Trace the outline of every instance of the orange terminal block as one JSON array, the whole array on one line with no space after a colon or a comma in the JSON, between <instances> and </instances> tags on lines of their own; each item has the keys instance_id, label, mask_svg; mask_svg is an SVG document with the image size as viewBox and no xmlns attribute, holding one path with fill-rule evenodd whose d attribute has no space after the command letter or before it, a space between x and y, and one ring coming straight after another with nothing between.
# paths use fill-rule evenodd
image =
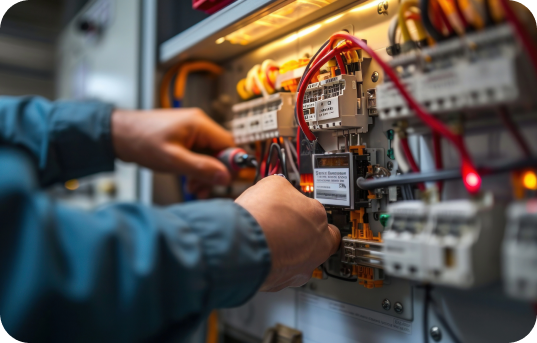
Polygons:
<instances>
[{"instance_id":1,"label":"orange terminal block","mask_svg":"<svg viewBox=\"0 0 537 343\"><path fill-rule=\"evenodd\" d=\"M365 208L360 209L355 211L350 212L350 217L352 224L352 233L348 236L354 239L369 240L378 242L382 242L382 237L380 232L377 236L374 236L372 231L368 223L364 223L363 218L365 214Z\"/></svg>"},{"instance_id":2,"label":"orange terminal block","mask_svg":"<svg viewBox=\"0 0 537 343\"><path fill-rule=\"evenodd\" d=\"M318 268L315 268L312 274L312 278L318 279L322 280L324 275L322 269L320 267L316 267Z\"/></svg>"},{"instance_id":3,"label":"orange terminal block","mask_svg":"<svg viewBox=\"0 0 537 343\"><path fill-rule=\"evenodd\" d=\"M360 285L361 285L368 289L379 288L383 287L383 280L375 280L375 272L374 268L370 267L362 266L353 266L353 275L357 276Z\"/></svg>"}]
</instances>

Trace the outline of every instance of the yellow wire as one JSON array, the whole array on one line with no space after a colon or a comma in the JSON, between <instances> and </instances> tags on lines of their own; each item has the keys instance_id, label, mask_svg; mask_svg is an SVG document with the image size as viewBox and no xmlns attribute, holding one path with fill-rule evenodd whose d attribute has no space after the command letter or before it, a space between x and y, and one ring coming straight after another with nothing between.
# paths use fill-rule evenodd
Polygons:
<instances>
[{"instance_id":1,"label":"yellow wire","mask_svg":"<svg viewBox=\"0 0 537 343\"><path fill-rule=\"evenodd\" d=\"M237 92L241 98L241 99L246 100L247 100L253 96L253 93L248 92L245 86L246 84L246 79L241 79L237 84L236 88Z\"/></svg>"},{"instance_id":2,"label":"yellow wire","mask_svg":"<svg viewBox=\"0 0 537 343\"><path fill-rule=\"evenodd\" d=\"M403 42L407 42L412 40L408 26L406 22L405 13L412 7L418 7L419 9L419 4L418 0L405 0L401 5L399 8L398 17L399 15L399 23L403 40Z\"/></svg>"}]
</instances>

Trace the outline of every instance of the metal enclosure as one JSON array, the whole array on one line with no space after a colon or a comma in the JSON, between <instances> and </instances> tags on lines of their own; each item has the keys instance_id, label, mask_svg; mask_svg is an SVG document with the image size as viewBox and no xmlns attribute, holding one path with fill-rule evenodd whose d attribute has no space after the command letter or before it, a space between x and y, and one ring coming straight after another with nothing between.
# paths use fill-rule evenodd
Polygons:
<instances>
[{"instance_id":1,"label":"metal enclosure","mask_svg":"<svg viewBox=\"0 0 537 343\"><path fill-rule=\"evenodd\" d=\"M442 342L453 342L438 318L432 312L428 313L428 327L424 327L424 287L403 279L388 277L383 288L367 289L356 284L344 282L335 279L313 280L301 288L287 290L274 294L259 294L242 307L222 311L225 331L229 334L244 342L260 342L265 330L278 322L303 331L304 342L378 342L387 343L422 342L429 327L438 326L444 333ZM256 19L262 13L271 11L271 7L281 5L280 1L251 1L247 9L244 1L239 1L221 14L210 17L199 25L203 30L193 35L181 46L180 41L188 32L193 33L196 27L163 44L160 48L160 65L152 66L162 72L174 62L194 58L203 58L220 62L225 72L217 79L218 97L230 99L232 105L241 103L234 87L250 68L268 58L279 63L312 55L333 32L344 30L365 40L379 54L388 59L386 52L388 27L399 6L399 0L388 0L388 10L379 14L378 5L381 1L337 1L322 12L301 20L299 26L292 25L255 44L243 46L219 46L215 40ZM508 297L499 282L470 290L463 290L435 287L432 296L440 306L450 324L464 342L513 342L522 339L535 325L535 315L529 305ZM476 126L466 133L466 142L478 162L485 162L497 156L521 157L514 143L499 122L491 118L488 127ZM390 146L386 134L387 129L377 117L371 116L368 132L357 132L357 142L375 150L379 164L387 168L388 159L383 157ZM409 141L422 171L434 170L434 162L431 156L431 137L429 132L415 132ZM383 74L376 63L366 57L362 69L364 84L362 97L383 82ZM508 175L486 178L483 185L501 199L510 199L511 195L505 186L509 181ZM461 181L446 182L445 200L468 198ZM332 131L316 132L326 151L340 149ZM530 145L537 146L537 123L528 120L522 130ZM446 144L442 147L446 157L444 162L446 169L458 165L458 156L452 148ZM319 25L314 31L293 40L285 39L301 28ZM376 233L382 230L381 224L368 213L372 231ZM195 98L197 93L203 93L202 89L192 88L189 93ZM230 121L233 114L230 110L224 122ZM382 306L388 300L390 307Z\"/></svg>"},{"instance_id":2,"label":"metal enclosure","mask_svg":"<svg viewBox=\"0 0 537 343\"><path fill-rule=\"evenodd\" d=\"M122 0L95 0L88 3L63 31L58 41L58 76L57 97L61 100L98 100L108 102L119 108L126 109L135 109L139 107L141 11L140 1ZM90 208L105 202L114 200L123 201L134 201L138 199L137 182L138 170L136 166L117 161L115 172L98 175L80 181L81 189L94 189L86 192L76 190L66 195L71 202L86 208ZM91 22L99 29L95 32L81 30L81 23L85 21Z\"/></svg>"}]
</instances>

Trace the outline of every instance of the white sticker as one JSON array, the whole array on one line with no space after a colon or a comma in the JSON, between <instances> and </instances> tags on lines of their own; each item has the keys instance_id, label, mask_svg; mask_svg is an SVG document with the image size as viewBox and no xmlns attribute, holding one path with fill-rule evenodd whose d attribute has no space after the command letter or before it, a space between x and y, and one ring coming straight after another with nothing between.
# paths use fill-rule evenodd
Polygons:
<instances>
[{"instance_id":1,"label":"white sticker","mask_svg":"<svg viewBox=\"0 0 537 343\"><path fill-rule=\"evenodd\" d=\"M339 82L341 80L341 76L338 76L324 80L320 82L321 85L325 85L329 83Z\"/></svg>"},{"instance_id":2,"label":"white sticker","mask_svg":"<svg viewBox=\"0 0 537 343\"><path fill-rule=\"evenodd\" d=\"M329 99L323 100L318 102L317 115L317 120L321 121L322 120L339 118L339 108L338 97L334 97Z\"/></svg>"},{"instance_id":3,"label":"white sticker","mask_svg":"<svg viewBox=\"0 0 537 343\"><path fill-rule=\"evenodd\" d=\"M409 335L412 334L412 322L394 317L381 313L356 306L306 293L301 292L299 299L299 306L302 311L315 312L313 313L323 315L324 310L326 314L346 316L380 326ZM346 320L342 318L339 321L343 322Z\"/></svg>"},{"instance_id":4,"label":"white sticker","mask_svg":"<svg viewBox=\"0 0 537 343\"><path fill-rule=\"evenodd\" d=\"M277 116L277 111L271 111L273 112L264 113L262 116L262 122L263 120L262 127L263 131L276 130L278 129Z\"/></svg>"},{"instance_id":5,"label":"white sticker","mask_svg":"<svg viewBox=\"0 0 537 343\"><path fill-rule=\"evenodd\" d=\"M319 82L315 83L313 83L308 85L307 88L307 89L311 89L316 88L319 86Z\"/></svg>"},{"instance_id":6,"label":"white sticker","mask_svg":"<svg viewBox=\"0 0 537 343\"><path fill-rule=\"evenodd\" d=\"M256 115L248 118L247 130L249 134L261 133L262 129L262 116L260 115Z\"/></svg>"},{"instance_id":7,"label":"white sticker","mask_svg":"<svg viewBox=\"0 0 537 343\"><path fill-rule=\"evenodd\" d=\"M350 168L333 168L329 169L314 169L314 198L325 205L350 206L350 186L349 182L350 176Z\"/></svg>"},{"instance_id":8,"label":"white sticker","mask_svg":"<svg viewBox=\"0 0 537 343\"><path fill-rule=\"evenodd\" d=\"M305 121L310 122L315 121L317 120L316 111L316 102L312 102L303 105L303 110Z\"/></svg>"}]
</instances>

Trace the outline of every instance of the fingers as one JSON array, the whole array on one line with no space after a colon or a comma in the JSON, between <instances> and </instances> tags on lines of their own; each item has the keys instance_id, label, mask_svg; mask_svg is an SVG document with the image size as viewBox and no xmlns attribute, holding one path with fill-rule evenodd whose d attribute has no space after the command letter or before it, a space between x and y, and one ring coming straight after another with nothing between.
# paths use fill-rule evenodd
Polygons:
<instances>
[{"instance_id":1,"label":"fingers","mask_svg":"<svg viewBox=\"0 0 537 343\"><path fill-rule=\"evenodd\" d=\"M341 234L339 229L335 226L331 224L328 224L328 228L330 239L331 247L331 251L330 256L336 253L338 250L340 246L341 242Z\"/></svg>"},{"instance_id":2,"label":"fingers","mask_svg":"<svg viewBox=\"0 0 537 343\"><path fill-rule=\"evenodd\" d=\"M169 144L166 149L174 161L171 162L176 172L199 180L203 180L206 185L228 185L231 180L231 175L226 166L216 159L210 156L194 153L179 145Z\"/></svg>"},{"instance_id":3,"label":"fingers","mask_svg":"<svg viewBox=\"0 0 537 343\"><path fill-rule=\"evenodd\" d=\"M207 115L203 114L203 115L199 117L199 128L197 140L193 145L197 147L208 148L216 152L218 152L227 148L235 146L234 141L232 134L211 119Z\"/></svg>"}]
</instances>

